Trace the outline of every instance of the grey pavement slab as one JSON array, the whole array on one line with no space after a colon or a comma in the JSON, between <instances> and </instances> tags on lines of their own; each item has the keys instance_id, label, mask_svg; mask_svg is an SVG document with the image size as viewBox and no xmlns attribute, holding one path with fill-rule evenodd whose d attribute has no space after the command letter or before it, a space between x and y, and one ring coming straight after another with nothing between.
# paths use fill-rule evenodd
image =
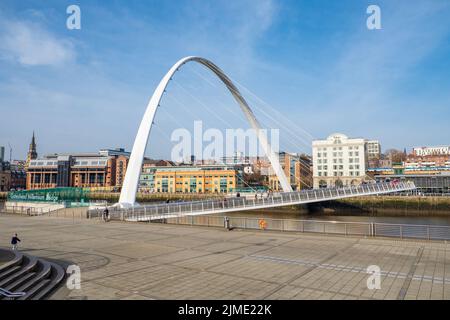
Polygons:
<instances>
[{"instance_id":1,"label":"grey pavement slab","mask_svg":"<svg viewBox=\"0 0 450 320\"><path fill-rule=\"evenodd\" d=\"M78 265L81 270L81 290L66 290L67 294L57 294L54 298L79 299L327 299L450 299L450 243L436 242L293 233L243 230L228 231L222 228L215 228L147 223L104 222L91 220L44 217L30 217L0 214L0 245L8 248L11 235L17 232L22 240L20 250L41 257ZM366 268L372 265L380 266L381 272L379 289L368 289L367 282L370 276Z\"/></svg>"}]
</instances>

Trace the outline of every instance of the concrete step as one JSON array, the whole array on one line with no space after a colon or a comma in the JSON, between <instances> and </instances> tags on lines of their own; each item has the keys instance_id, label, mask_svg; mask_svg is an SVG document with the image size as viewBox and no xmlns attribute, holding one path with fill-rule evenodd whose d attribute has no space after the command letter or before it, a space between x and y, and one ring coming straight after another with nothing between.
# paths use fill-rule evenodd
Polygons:
<instances>
[{"instance_id":1,"label":"concrete step","mask_svg":"<svg viewBox=\"0 0 450 320\"><path fill-rule=\"evenodd\" d=\"M34 286L35 284L44 279L46 279L50 276L51 270L51 264L45 261L47 263L40 263L40 270L34 277L17 288L15 290L19 292L25 292Z\"/></svg>"},{"instance_id":2,"label":"concrete step","mask_svg":"<svg viewBox=\"0 0 450 320\"><path fill-rule=\"evenodd\" d=\"M52 271L50 276L50 280L51 280L49 284L41 289L36 295L32 297L32 300L40 300L50 295L58 286L63 280L65 276L65 272L63 268L60 266L54 263L50 263L51 265Z\"/></svg>"},{"instance_id":3,"label":"concrete step","mask_svg":"<svg viewBox=\"0 0 450 320\"><path fill-rule=\"evenodd\" d=\"M35 269L38 262L38 260L36 257L28 256L23 256L22 263L22 265L19 270L0 280L0 287L2 288L6 288L7 290L7 285L12 282L13 282L18 279Z\"/></svg>"},{"instance_id":4,"label":"concrete step","mask_svg":"<svg viewBox=\"0 0 450 320\"><path fill-rule=\"evenodd\" d=\"M12 266L6 270L1 273L0 274L0 279L4 279L13 274L21 269L21 266L19 265L15 265L17 266Z\"/></svg>"},{"instance_id":5,"label":"concrete step","mask_svg":"<svg viewBox=\"0 0 450 320\"><path fill-rule=\"evenodd\" d=\"M0 268L0 280L5 271L6 271L12 267L16 266L22 263L23 255L23 254L18 251L14 251L5 249L0 249L0 255L5 256L12 257L9 261L3 264Z\"/></svg>"},{"instance_id":6,"label":"concrete step","mask_svg":"<svg viewBox=\"0 0 450 320\"><path fill-rule=\"evenodd\" d=\"M25 274L15 281L9 284L8 286L4 287L3 288L8 291L13 292L22 292L24 291L16 290L16 288L22 284L26 283L31 279L35 277L36 277L36 272L30 272L26 274Z\"/></svg>"},{"instance_id":7,"label":"concrete step","mask_svg":"<svg viewBox=\"0 0 450 320\"><path fill-rule=\"evenodd\" d=\"M49 279L43 279L34 286L29 291L28 290L24 296L17 298L17 300L28 300L33 299L34 296L38 294L40 290L43 290L46 286L50 284L51 280Z\"/></svg>"},{"instance_id":8,"label":"concrete step","mask_svg":"<svg viewBox=\"0 0 450 320\"><path fill-rule=\"evenodd\" d=\"M25 254L17 253L14 258L0 269L0 295L0 299L4 300L8 299L25 300L31 299L36 300L44 299L50 296L62 282L65 276L65 270L58 264ZM4 292L16 293L25 291L25 295L20 297L6 297Z\"/></svg>"}]
</instances>

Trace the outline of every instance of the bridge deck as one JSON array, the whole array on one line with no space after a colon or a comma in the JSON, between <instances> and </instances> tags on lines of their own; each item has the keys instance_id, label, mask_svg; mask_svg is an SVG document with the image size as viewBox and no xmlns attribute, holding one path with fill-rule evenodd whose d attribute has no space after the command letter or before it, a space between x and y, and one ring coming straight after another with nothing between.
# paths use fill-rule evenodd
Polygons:
<instances>
[{"instance_id":1,"label":"bridge deck","mask_svg":"<svg viewBox=\"0 0 450 320\"><path fill-rule=\"evenodd\" d=\"M112 218L130 221L146 221L163 219L191 215L202 215L261 209L303 204L347 198L361 196L383 194L414 190L415 186L413 182L403 182L393 183L385 183L369 184L357 186L350 186L339 188L333 188L304 190L295 192L279 193L267 196L250 199L242 197L227 198L223 200L209 200L185 202L177 202L153 205L137 206L122 209L118 208L113 209L110 213ZM101 214L101 209L90 210L90 215L97 215Z\"/></svg>"}]
</instances>

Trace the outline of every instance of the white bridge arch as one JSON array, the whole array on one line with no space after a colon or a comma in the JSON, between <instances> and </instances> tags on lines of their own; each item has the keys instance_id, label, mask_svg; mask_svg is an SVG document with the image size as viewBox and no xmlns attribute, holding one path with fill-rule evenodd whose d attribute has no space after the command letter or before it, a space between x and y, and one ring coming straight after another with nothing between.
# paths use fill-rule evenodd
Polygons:
<instances>
[{"instance_id":1,"label":"white bridge arch","mask_svg":"<svg viewBox=\"0 0 450 320\"><path fill-rule=\"evenodd\" d=\"M209 60L200 57L190 56L181 59L176 63L172 67L160 82L153 94L149 102L136 136L130 158L120 196L119 203L120 207L129 207L135 205L136 197L143 159L154 118L161 99L169 82L174 74L178 71L181 66L190 61L194 61L206 67L214 73L226 86L239 105L251 127L255 130L257 136L260 144L268 158L274 171L278 178L284 192L293 191L290 184L280 165L278 156L274 153L258 121L246 101L237 88L221 69Z\"/></svg>"}]
</instances>

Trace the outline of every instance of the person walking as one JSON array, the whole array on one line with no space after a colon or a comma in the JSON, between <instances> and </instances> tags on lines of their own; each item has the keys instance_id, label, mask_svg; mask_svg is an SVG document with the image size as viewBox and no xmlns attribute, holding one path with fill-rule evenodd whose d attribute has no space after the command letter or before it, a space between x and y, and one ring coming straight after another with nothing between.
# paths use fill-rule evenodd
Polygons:
<instances>
[{"instance_id":1,"label":"person walking","mask_svg":"<svg viewBox=\"0 0 450 320\"><path fill-rule=\"evenodd\" d=\"M107 207L105 207L105 210L103 212L103 219L106 223L109 219L109 211Z\"/></svg>"},{"instance_id":2,"label":"person walking","mask_svg":"<svg viewBox=\"0 0 450 320\"><path fill-rule=\"evenodd\" d=\"M22 242L21 241L18 237L17 232L12 238L11 240L12 250L17 250L18 242Z\"/></svg>"}]
</instances>

